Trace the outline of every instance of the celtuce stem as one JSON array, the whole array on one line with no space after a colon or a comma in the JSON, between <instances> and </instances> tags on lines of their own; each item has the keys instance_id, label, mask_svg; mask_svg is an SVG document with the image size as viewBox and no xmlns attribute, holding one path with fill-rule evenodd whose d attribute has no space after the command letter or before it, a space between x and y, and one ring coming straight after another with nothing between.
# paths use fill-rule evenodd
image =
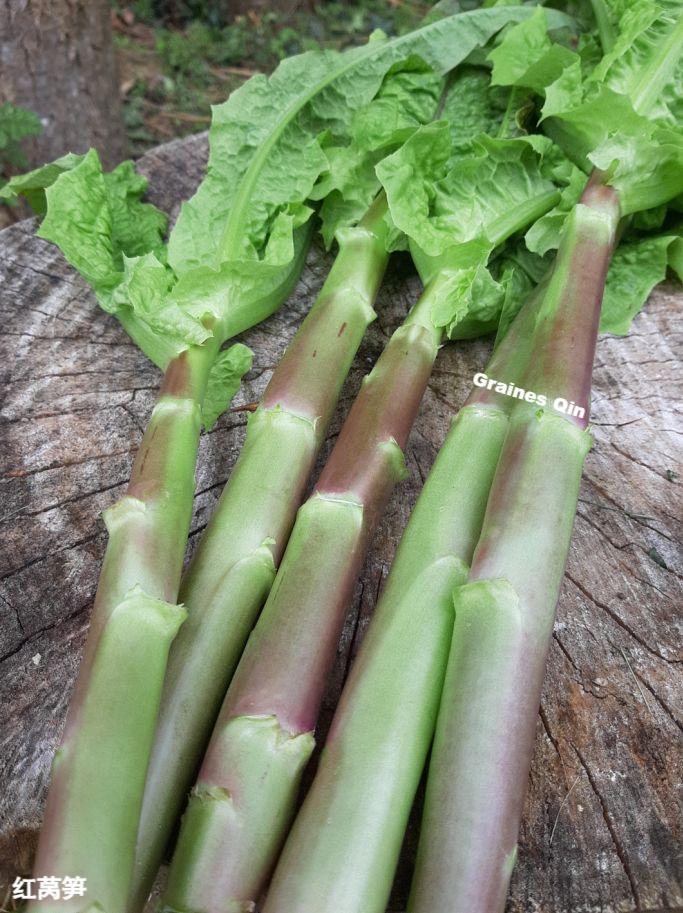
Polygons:
<instances>
[{"instance_id":1,"label":"celtuce stem","mask_svg":"<svg viewBox=\"0 0 683 913\"><path fill-rule=\"evenodd\" d=\"M186 612L175 605L192 507L195 461L201 422L201 403L218 344L212 339L203 346L190 349L172 362L139 449L126 495L104 513L109 537L84 656L69 710L61 745L57 751L35 866L35 877L82 875L88 879L86 905L98 904L109 913L124 911L132 870L136 835L147 761L152 742L168 648ZM28 908L43 911L81 910L84 905L83 897L67 901L44 900L30 904Z\"/></svg>"},{"instance_id":2,"label":"celtuce stem","mask_svg":"<svg viewBox=\"0 0 683 913\"><path fill-rule=\"evenodd\" d=\"M382 194L358 226L340 233L338 255L316 302L272 376L256 412L250 417L244 447L182 584L181 597L190 615L171 651L143 804L130 909L139 910L144 905L170 836L191 785L230 680L257 615L269 591L342 386L367 327L374 317L373 303L387 263L384 241L386 202Z\"/></svg>"},{"instance_id":3,"label":"celtuce stem","mask_svg":"<svg viewBox=\"0 0 683 913\"><path fill-rule=\"evenodd\" d=\"M423 494L422 505L409 526L367 640L344 691L317 776L287 842L265 902L264 913L333 909L338 913L382 913L386 905L407 816L431 736L447 655L447 640L453 624L451 590L465 580L507 421L507 404L498 407L494 398L464 410L449 437L449 442ZM556 193L543 193L492 222L489 229L498 244L554 204ZM451 279L448 269L437 272L405 323L433 330L432 309ZM516 379L522 366L517 351L504 344L500 364ZM435 504L433 496L463 513L464 524L458 529L445 506Z\"/></svg>"},{"instance_id":4,"label":"celtuce stem","mask_svg":"<svg viewBox=\"0 0 683 913\"><path fill-rule=\"evenodd\" d=\"M395 332L372 372L367 377L311 498L301 507L271 594L253 632L227 694L183 822L164 898L168 910L200 910L210 913L251 910L265 884L289 825L302 772L315 746L314 731L327 675L333 660L345 616L376 520L404 469L403 451L433 366L441 335L421 314L430 312L431 297L429 288L404 325Z\"/></svg>"},{"instance_id":5,"label":"celtuce stem","mask_svg":"<svg viewBox=\"0 0 683 913\"><path fill-rule=\"evenodd\" d=\"M469 565L480 531L492 478L506 433L512 400L494 392L478 390L456 417L422 491L403 536L373 619L343 692L313 783L288 837L266 898L264 913L334 909L336 913L384 913L408 817L433 732L453 624L452 592L467 579ZM533 302L528 303L489 364L491 374L511 383L518 381L526 365L526 352L520 344L534 318Z\"/></svg>"},{"instance_id":6,"label":"celtuce stem","mask_svg":"<svg viewBox=\"0 0 683 913\"><path fill-rule=\"evenodd\" d=\"M552 274L541 302L534 332L534 354L523 387L573 400L585 410L583 416L568 416L524 403L516 403L491 489L482 530L467 583L455 591L455 624L431 761L419 849L409 909L413 913L495 913L504 909L527 781L548 645L570 540L584 458L591 445L587 429L591 373L606 271L611 256L619 214L615 193L592 182L568 220Z\"/></svg>"}]
</instances>

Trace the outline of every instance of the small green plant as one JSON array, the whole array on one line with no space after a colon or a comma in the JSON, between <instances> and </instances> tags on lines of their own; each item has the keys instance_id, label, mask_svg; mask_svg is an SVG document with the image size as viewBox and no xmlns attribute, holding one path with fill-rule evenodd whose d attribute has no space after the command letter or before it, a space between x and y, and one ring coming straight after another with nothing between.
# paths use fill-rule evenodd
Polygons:
<instances>
[{"instance_id":1,"label":"small green plant","mask_svg":"<svg viewBox=\"0 0 683 913\"><path fill-rule=\"evenodd\" d=\"M8 170L25 168L27 164L25 156L21 148L21 141L28 137L39 135L43 130L39 119L35 113L27 109L6 102L0 106L0 187L4 184L9 177Z\"/></svg>"}]
</instances>

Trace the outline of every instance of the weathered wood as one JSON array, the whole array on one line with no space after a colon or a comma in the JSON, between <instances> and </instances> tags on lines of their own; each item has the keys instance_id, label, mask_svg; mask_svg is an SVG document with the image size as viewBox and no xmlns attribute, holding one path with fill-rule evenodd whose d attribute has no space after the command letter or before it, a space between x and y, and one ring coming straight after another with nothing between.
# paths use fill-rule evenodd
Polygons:
<instances>
[{"instance_id":1,"label":"weathered wood","mask_svg":"<svg viewBox=\"0 0 683 913\"><path fill-rule=\"evenodd\" d=\"M594 411L595 446L587 460L575 532L554 634L509 913L620 913L683 908L680 871L676 870L680 744L677 609L680 605L678 441L680 298L671 286L657 290L627 339L600 339L595 374ZM26 221L0 233L0 312L2 321L3 445L1 457L3 550L0 560L0 695L2 702L0 780L0 884L29 871L52 755L58 740L83 641L106 537L99 513L122 491L159 382L159 372L140 354L114 320L99 311L90 293L53 247L33 237L34 224ZM324 731L348 668L366 628L404 524L445 433L449 417L465 397L473 372L484 364L491 343L482 341L443 349L408 448L409 479L396 494L376 536L346 624L325 704ZM294 296L278 315L245 336L257 357L240 399L254 401L324 278L331 258L314 248ZM358 385L419 290L406 259L392 266L378 302L379 317L359 352L323 455L329 451ZM245 417L239 413L225 415L201 443L191 544L196 543L243 441ZM202 175L205 139L196 137L155 149L140 164L152 181L151 198L172 213ZM403 910L416 829L412 824L390 910Z\"/></svg>"}]
</instances>

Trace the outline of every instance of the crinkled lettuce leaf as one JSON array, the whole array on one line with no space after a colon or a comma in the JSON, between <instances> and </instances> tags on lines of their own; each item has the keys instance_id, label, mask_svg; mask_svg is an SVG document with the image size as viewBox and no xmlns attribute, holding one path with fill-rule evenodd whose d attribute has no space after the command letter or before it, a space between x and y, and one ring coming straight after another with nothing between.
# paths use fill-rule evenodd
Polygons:
<instances>
[{"instance_id":1,"label":"crinkled lettuce leaf","mask_svg":"<svg viewBox=\"0 0 683 913\"><path fill-rule=\"evenodd\" d=\"M277 280L277 268L292 259L297 230L311 213L304 205L329 163L322 143L341 145L349 135L355 116L375 99L392 67L410 57L419 57L438 74L446 73L508 23L526 19L531 11L520 6L478 10L444 18L391 41L381 36L362 47L343 52L315 51L284 61L269 78L257 76L233 93L228 101L214 109L210 140L211 149L207 176L194 197L184 205L169 242L169 262L179 278L177 296L199 319L211 313L222 327L233 329L233 310L251 302L256 310L271 298L269 291ZM369 133L373 122L364 124ZM270 243L275 233L279 243ZM554 14L561 23L567 18Z\"/></svg>"},{"instance_id":2,"label":"crinkled lettuce leaf","mask_svg":"<svg viewBox=\"0 0 683 913\"><path fill-rule=\"evenodd\" d=\"M594 69L589 78L590 83L607 86L615 92L629 97L636 111L649 118L680 126L683 120L683 4L678 0L633 0L633 2L619 5L611 10L616 23L616 33L613 45Z\"/></svg>"},{"instance_id":3,"label":"crinkled lettuce leaf","mask_svg":"<svg viewBox=\"0 0 683 913\"><path fill-rule=\"evenodd\" d=\"M548 35L548 16L546 10L539 5L530 18L510 28L506 33L500 45L492 50L488 57L493 66L491 80L493 85L504 86L524 86L542 94L546 86L555 81L567 67L579 60L578 54L560 44L553 42Z\"/></svg>"},{"instance_id":4,"label":"crinkled lettuce leaf","mask_svg":"<svg viewBox=\"0 0 683 913\"><path fill-rule=\"evenodd\" d=\"M411 254L424 283L435 282L435 304L431 316L436 326L444 327L449 338L475 335L495 328L504 297L504 287L493 279L486 266L492 251L508 238L525 227L560 199L553 181L543 175L541 151L551 146L546 138L500 139L481 135L474 140L467 155L453 155L450 124L441 121L421 128L398 150L379 164L377 170L386 193L393 222L409 237Z\"/></svg>"},{"instance_id":5,"label":"crinkled lettuce leaf","mask_svg":"<svg viewBox=\"0 0 683 913\"><path fill-rule=\"evenodd\" d=\"M445 19L441 10L437 21L409 36L410 56L393 64L384 77L381 87L373 99L356 110L347 131L349 139L341 145L329 129L322 136L321 143L328 161L328 167L309 196L313 200L325 199L320 211L323 238L329 247L337 230L354 223L363 215L379 188L374 170L376 163L394 147L405 139L421 124L428 122L434 115L441 85L440 77L468 56L474 48L482 46L504 23L499 23L494 27L489 14L502 11L480 10ZM553 21L558 25L566 25L571 20L556 13L552 13ZM507 21L517 21L520 17L519 8L509 7L507 13L512 17ZM432 29L438 40L431 37L429 45L423 41L428 29ZM392 232L393 246L399 246L398 233ZM520 18L526 18L531 11L525 11Z\"/></svg>"},{"instance_id":6,"label":"crinkled lettuce leaf","mask_svg":"<svg viewBox=\"0 0 683 913\"><path fill-rule=\"evenodd\" d=\"M435 326L444 328L444 332L449 339L463 339L472 338L494 330L498 324L500 313L505 297L505 287L495 280L483 260L477 264L461 268L444 268L436 276L433 288L431 318Z\"/></svg>"},{"instance_id":7,"label":"crinkled lettuce leaf","mask_svg":"<svg viewBox=\"0 0 683 913\"><path fill-rule=\"evenodd\" d=\"M439 121L421 128L399 150L379 163L377 170L388 199L393 220L411 240L411 246L439 263L452 255L460 265L469 254L478 261L511 233L523 227L527 212L537 207L539 199L548 207L547 197L558 199L554 184L542 175L540 156L526 139L499 139L481 135L471 145L469 155L453 156L449 123Z\"/></svg>"},{"instance_id":8,"label":"crinkled lettuce leaf","mask_svg":"<svg viewBox=\"0 0 683 913\"><path fill-rule=\"evenodd\" d=\"M404 141L421 125L430 121L436 112L444 80L428 67L420 58L412 57L390 69L377 95L369 104L358 110L351 124L349 142L344 145L323 144L328 165L311 194L311 199L323 201L320 211L321 233L328 249L339 230L357 223L362 218L380 189L375 167L380 160Z\"/></svg>"},{"instance_id":9,"label":"crinkled lettuce leaf","mask_svg":"<svg viewBox=\"0 0 683 913\"><path fill-rule=\"evenodd\" d=\"M567 216L578 202L586 183L586 177L583 172L567 160L570 169L565 173L565 181L560 180L559 173L555 181L561 187L559 203L537 220L526 233L525 238L526 244L529 251L542 256L549 251L558 248L563 227Z\"/></svg>"},{"instance_id":10,"label":"crinkled lettuce leaf","mask_svg":"<svg viewBox=\"0 0 683 913\"><path fill-rule=\"evenodd\" d=\"M441 116L451 124L451 136L454 152L462 154L467 152L474 138L481 133L508 138L526 134L526 119L533 111L534 106L528 91L492 86L490 72L482 67L465 66L458 68L450 85Z\"/></svg>"},{"instance_id":11,"label":"crinkled lettuce leaf","mask_svg":"<svg viewBox=\"0 0 683 913\"><path fill-rule=\"evenodd\" d=\"M253 360L253 352L246 346L241 343L237 343L220 352L210 371L206 392L202 406L202 422L206 430L210 430L220 416L227 408L240 387L241 379L251 368Z\"/></svg>"},{"instance_id":12,"label":"crinkled lettuce leaf","mask_svg":"<svg viewBox=\"0 0 683 913\"><path fill-rule=\"evenodd\" d=\"M543 11L509 29L491 56L494 63L493 80L508 85L526 85L545 97L542 113L546 132L559 144L574 163L588 173L594 167L606 172L608 182L619 190L622 213L626 215L663 204L680 194L683 187L683 137L681 117L683 77L683 4L678 0L640 0L614 9L605 5L607 26L615 32L611 48L586 76L581 58L549 40L543 28ZM552 68L545 65L554 53L565 65L553 80Z\"/></svg>"},{"instance_id":13,"label":"crinkled lettuce leaf","mask_svg":"<svg viewBox=\"0 0 683 913\"><path fill-rule=\"evenodd\" d=\"M494 275L503 290L503 297L497 329L495 343L496 347L507 333L512 323L534 289L548 273L551 265L550 257L542 257L529 251L521 240L510 244L502 254L494 261L493 268Z\"/></svg>"},{"instance_id":14,"label":"crinkled lettuce leaf","mask_svg":"<svg viewBox=\"0 0 683 913\"><path fill-rule=\"evenodd\" d=\"M39 210L48 208L40 234L58 244L72 264L91 282L102 306L114 313L148 355L163 368L174 355L213 332L224 340L265 318L281 304L295 281L310 235L310 193L329 164L323 143L344 144L355 117L375 99L394 65L417 56L438 74L446 73L508 23L521 21L531 14L525 7L500 7L443 18L400 38L377 37L364 46L343 52L315 51L284 61L270 77L255 76L213 110L208 171L195 196L183 206L165 251L159 239L162 216L140 202L141 182L128 164L106 177L92 152L84 157L66 157L11 184L6 193L31 195ZM369 114L362 130L376 137L382 118ZM554 14L559 24L567 20L561 14Z\"/></svg>"},{"instance_id":15,"label":"crinkled lettuce leaf","mask_svg":"<svg viewBox=\"0 0 683 913\"><path fill-rule=\"evenodd\" d=\"M600 319L600 331L621 335L627 335L633 319L644 306L653 288L666 277L667 266L671 266L681 279L680 271L683 240L680 234L666 233L658 236L646 237L622 243L614 253L608 272Z\"/></svg>"},{"instance_id":16,"label":"crinkled lettuce leaf","mask_svg":"<svg viewBox=\"0 0 683 913\"><path fill-rule=\"evenodd\" d=\"M92 149L44 190L47 212L36 234L59 246L66 258L91 285L101 306L119 319L134 340L156 364L164 367L170 359L191 344L201 344L212 332L168 298L174 280L173 273L165 263L163 236L167 217L152 205L141 202L140 198L146 188L147 180L135 173L132 163L124 162L110 173L103 173L97 153Z\"/></svg>"},{"instance_id":17,"label":"crinkled lettuce leaf","mask_svg":"<svg viewBox=\"0 0 683 913\"><path fill-rule=\"evenodd\" d=\"M74 168L84 159L83 155L69 153L52 162L22 175L14 176L0 188L0 202L14 203L19 196L23 196L36 214L43 215L46 210L46 203L45 190L54 183L61 174Z\"/></svg>"}]
</instances>

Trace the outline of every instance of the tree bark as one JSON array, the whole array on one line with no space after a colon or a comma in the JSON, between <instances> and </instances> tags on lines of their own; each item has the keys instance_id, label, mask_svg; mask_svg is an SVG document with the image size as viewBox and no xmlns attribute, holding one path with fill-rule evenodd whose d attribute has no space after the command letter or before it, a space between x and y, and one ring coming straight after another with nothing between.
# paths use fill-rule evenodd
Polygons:
<instances>
[{"instance_id":1,"label":"tree bark","mask_svg":"<svg viewBox=\"0 0 683 913\"><path fill-rule=\"evenodd\" d=\"M83 152L93 145L109 168L126 156L126 144L120 105L117 70L110 25L110 7L107 0L0 0L0 103L7 101L33 110L42 120L43 134L22 144L31 165L36 166L68 152Z\"/></svg>"}]
</instances>

